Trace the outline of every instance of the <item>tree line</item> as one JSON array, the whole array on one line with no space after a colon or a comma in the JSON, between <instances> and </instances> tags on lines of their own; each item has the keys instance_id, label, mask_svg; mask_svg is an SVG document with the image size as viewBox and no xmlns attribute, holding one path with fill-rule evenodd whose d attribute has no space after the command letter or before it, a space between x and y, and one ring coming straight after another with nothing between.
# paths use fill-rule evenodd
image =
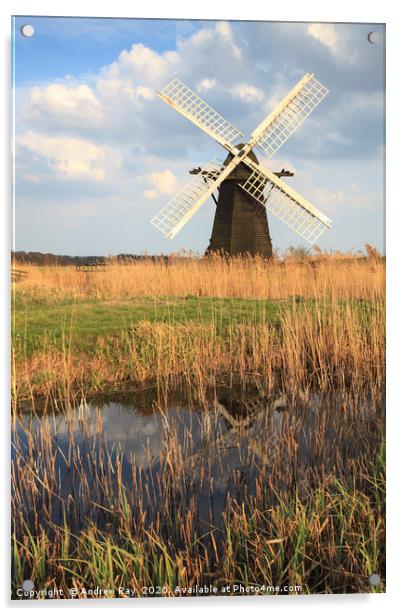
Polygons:
<instances>
[{"instance_id":1,"label":"tree line","mask_svg":"<svg viewBox=\"0 0 402 616\"><path fill-rule=\"evenodd\" d=\"M104 264L111 260L126 261L149 259L159 259L165 257L157 256L126 254L122 253L112 257L108 257L95 255L82 256L58 255L51 253L32 252L20 251L12 251L11 255L12 263L17 264L55 265L68 266L75 265Z\"/></svg>"}]
</instances>

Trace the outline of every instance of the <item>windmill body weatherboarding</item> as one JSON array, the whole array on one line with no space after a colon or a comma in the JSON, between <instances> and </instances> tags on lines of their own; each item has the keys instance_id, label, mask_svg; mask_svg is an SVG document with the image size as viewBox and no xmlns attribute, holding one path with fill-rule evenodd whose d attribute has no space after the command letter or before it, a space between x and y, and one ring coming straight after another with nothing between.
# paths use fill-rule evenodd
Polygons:
<instances>
[{"instance_id":1,"label":"windmill body weatherboarding","mask_svg":"<svg viewBox=\"0 0 402 616\"><path fill-rule=\"evenodd\" d=\"M258 161L252 149L257 147L266 160L272 157L328 93L328 89L314 78L314 74L306 74L289 93L253 132L250 139L246 144L242 142L244 135L234 126L214 110L193 91L177 79L172 80L163 90L158 91L159 97L213 138L227 150L228 154L224 162L214 159L203 166L190 172L193 177L181 190L151 221L168 238L173 238L215 191L219 190L214 223L208 251L222 251L230 255L247 253L270 257L272 253L266 210L273 213L298 234L312 244L331 226L331 221L304 198L282 180L280 176L293 175L283 170L275 174Z\"/></svg>"}]
</instances>

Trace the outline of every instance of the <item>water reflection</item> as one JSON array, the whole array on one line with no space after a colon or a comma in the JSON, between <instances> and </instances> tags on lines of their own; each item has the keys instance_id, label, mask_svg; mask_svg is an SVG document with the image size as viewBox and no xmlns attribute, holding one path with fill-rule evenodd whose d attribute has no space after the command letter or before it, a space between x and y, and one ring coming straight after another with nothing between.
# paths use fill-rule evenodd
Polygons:
<instances>
[{"instance_id":1,"label":"water reflection","mask_svg":"<svg viewBox=\"0 0 402 616\"><path fill-rule=\"evenodd\" d=\"M256 491L256 481L268 480L272 466L280 460L291 469L301 487L306 469L319 468L331 470L341 455L348 459L358 457L361 444L358 438L367 439L367 426L375 433L381 423L382 403L375 403L367 397L355 403L340 396L324 396L318 393L300 394L297 399L288 399L282 395L270 397L227 390L217 392L206 405L193 408L187 403L174 400L163 408L155 402L155 395L150 392L147 399L134 395L102 397L70 409L66 412L40 416L27 412L21 414L15 435L14 461L18 460L20 465L32 458L32 450L36 459L36 476L40 478L51 468L57 478L57 492L59 499L52 507L51 517L56 523L61 522L66 503L74 503L75 527L82 527L87 516L98 523L102 522L102 510L92 508L110 500L111 493L119 493L121 481L133 494L133 502L139 502L151 519L158 513L161 496L165 489L164 480L166 464L170 464L185 487L181 492L188 500L179 504L184 508L195 498L201 525L219 525L228 494L240 501ZM27 500L21 507L31 507Z\"/></svg>"}]
</instances>

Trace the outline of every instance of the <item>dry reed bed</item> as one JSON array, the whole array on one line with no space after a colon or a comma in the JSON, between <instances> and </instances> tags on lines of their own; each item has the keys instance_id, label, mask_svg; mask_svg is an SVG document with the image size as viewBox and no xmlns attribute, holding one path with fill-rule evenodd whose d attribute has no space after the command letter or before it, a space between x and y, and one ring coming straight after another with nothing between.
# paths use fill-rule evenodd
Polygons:
<instances>
[{"instance_id":1,"label":"dry reed bed","mask_svg":"<svg viewBox=\"0 0 402 616\"><path fill-rule=\"evenodd\" d=\"M67 341L61 350L50 343L46 350L19 361L14 370L13 395L15 403L26 398L67 398L74 392L92 393L117 387L138 386L151 381L162 387L176 387L181 383L186 383L189 389L196 389L201 397L204 390L219 383L221 378L244 382L256 380L269 390L279 389L287 391L317 387L323 391L336 388L375 387L379 389L383 386L385 359L385 311L382 303L376 300L371 303L368 311L363 311L360 305L332 303L324 307L319 303L307 306L295 304L283 313L279 323L230 324L222 330L215 323L201 324L194 322L173 325L147 322L138 323L129 330L108 339L100 337L92 353L81 354L70 350Z\"/></svg>"},{"instance_id":2,"label":"dry reed bed","mask_svg":"<svg viewBox=\"0 0 402 616\"><path fill-rule=\"evenodd\" d=\"M103 272L84 273L72 267L54 266L50 267L26 266L28 276L18 284L18 301L52 303L84 300L119 301L129 297L154 296L163 302L165 297L205 296L274 299L296 298L300 304L295 303L282 312L281 322L231 324L223 331L218 326L219 314L208 324L192 321L174 324L142 322L116 336L99 337L91 353L81 354L70 349L68 326L61 344L49 343L33 357L24 357L20 352L15 360L13 390L14 400L32 397L66 396L72 391L93 392L127 384L139 384L152 380L162 383L184 380L196 384L200 390L216 381L222 373L238 379L259 378L271 386L304 387L314 382L321 387L364 381L382 383L384 369L385 291L385 263L381 258L327 258L269 263L259 258L236 258L229 260L219 257L200 259L141 260L126 264L111 260ZM313 300L313 305L303 307L303 300Z\"/></svg>"},{"instance_id":3,"label":"dry reed bed","mask_svg":"<svg viewBox=\"0 0 402 616\"><path fill-rule=\"evenodd\" d=\"M227 259L217 256L206 259L141 260L126 264L113 260L108 261L105 270L87 273L70 266L46 266L24 265L27 277L16 284L20 295L26 299L53 303L69 299L81 300L87 298L115 300L131 297L184 297L191 295L202 297L217 297L255 299L282 299L299 295L305 298L331 297L369 299L376 297L384 297L385 283L385 263L383 259L375 258L360 259L352 258L323 258L303 261L267 262L262 259L242 257Z\"/></svg>"}]
</instances>

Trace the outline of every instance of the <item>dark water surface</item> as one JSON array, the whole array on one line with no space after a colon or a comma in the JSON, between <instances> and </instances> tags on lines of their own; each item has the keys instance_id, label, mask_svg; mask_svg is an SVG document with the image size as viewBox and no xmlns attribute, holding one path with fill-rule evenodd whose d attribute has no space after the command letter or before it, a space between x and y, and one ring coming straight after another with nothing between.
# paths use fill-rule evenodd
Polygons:
<instances>
[{"instance_id":1,"label":"dark water surface","mask_svg":"<svg viewBox=\"0 0 402 616\"><path fill-rule=\"evenodd\" d=\"M302 480L304 470L314 468L333 469L340 459L358 458L370 437L375 438L381 428L383 403L371 401L368 396L356 401L344 396L324 396L313 392L290 399L283 395L269 397L241 394L224 389L206 403L197 407L175 397L162 408L153 399L133 394L103 396L62 411L39 415L27 410L19 415L14 436L13 460L18 468L17 481L25 466L34 466L40 492L41 482L53 473L52 490L56 496L50 507L44 495L43 500L48 520L61 524L68 503L73 503L74 529L82 528L88 520L106 527L109 519L102 507L108 508L123 486L134 495L132 502L152 520L160 510L167 464L177 467L181 504L183 511L195 500L201 526L219 525L228 495L240 502L254 493L263 468L268 481L271 466L283 455L283 465L291 464ZM20 505L29 519L32 503L22 495Z\"/></svg>"}]
</instances>

